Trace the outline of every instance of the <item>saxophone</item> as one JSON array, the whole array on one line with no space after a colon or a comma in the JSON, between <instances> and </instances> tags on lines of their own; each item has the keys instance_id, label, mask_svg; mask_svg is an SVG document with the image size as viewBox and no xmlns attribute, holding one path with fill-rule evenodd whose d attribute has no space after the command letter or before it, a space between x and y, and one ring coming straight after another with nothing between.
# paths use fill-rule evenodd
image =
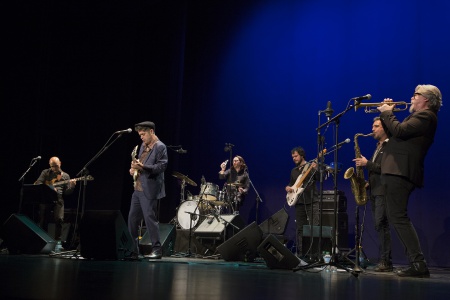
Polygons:
<instances>
[{"instance_id":1,"label":"saxophone","mask_svg":"<svg viewBox=\"0 0 450 300\"><path fill-rule=\"evenodd\" d=\"M350 180L352 193L353 193L357 205L365 205L368 200L366 189L366 182L364 176L364 172L363 167L356 167L356 175L354 168L348 168L344 174L344 178ZM354 135L354 140L355 158L361 158L361 154L359 146L357 139L359 136L364 137L373 136L373 133L365 134L358 133Z\"/></svg>"}]
</instances>

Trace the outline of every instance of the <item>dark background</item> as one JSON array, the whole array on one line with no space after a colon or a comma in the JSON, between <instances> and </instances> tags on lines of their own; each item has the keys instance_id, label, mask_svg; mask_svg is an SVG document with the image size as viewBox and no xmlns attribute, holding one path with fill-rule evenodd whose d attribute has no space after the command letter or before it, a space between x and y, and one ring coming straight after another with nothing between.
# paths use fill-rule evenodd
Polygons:
<instances>
[{"instance_id":1,"label":"dark background","mask_svg":"<svg viewBox=\"0 0 450 300\"><path fill-rule=\"evenodd\" d=\"M309 160L317 154L317 127L326 121L325 115L319 113L331 100L335 115L352 103L349 99L369 93L373 96L371 102L379 102L387 97L408 102L417 84L434 84L440 88L445 102L448 89L450 40L447 33L450 4L444 1L296 1L292 0L240 1L180 0L152 1L32 1L9 1L2 5L3 37L1 113L3 154L0 168L2 173L1 222L19 209L20 176L26 171L32 158L39 155L43 158L26 174L25 183L32 183L48 164L50 156L59 156L64 170L74 178L86 165L95 180L87 184L84 202L79 183L75 193L67 201L66 208L77 208L84 203L85 209L120 210L126 219L132 188L132 180L128 173L131 151L139 142L137 133L125 134L97 159L89 162L115 131L133 127L135 123L147 120L155 121L157 136L168 145L182 145L188 152L181 155L169 149L169 165L165 174L167 197L161 201L160 221L167 223L175 217L180 200L180 184L172 174L173 170L187 175L199 185L202 175L209 182L223 186L217 175L221 162L229 158L229 152L224 152L225 143L234 143L233 154L242 155L248 164L251 180L263 200L257 208L255 190L251 190L241 211L247 224L258 218L258 224L286 205L284 187L288 183L290 170L293 166L290 150L299 144L305 148ZM447 201L448 168L448 123L445 104L439 115L440 121L435 141L427 156L425 170L425 188L414 191L409 206L409 213L421 239L423 250L430 265L450 267L450 256L447 251L450 234L450 206ZM321 129L327 148L358 133L369 133L374 115L351 109L339 121ZM354 242L355 206L349 182L342 177L343 171L352 166L353 144L346 144L338 153L338 162L343 164L336 187L348 197L349 241ZM371 217L367 208L362 245L367 255L376 260L378 244ZM370 138L359 138L362 154L370 158L376 142ZM402 247L393 232L394 263L406 262ZM293 208L287 208L291 217L286 235L294 237ZM332 177L324 182L324 190L334 189ZM192 195L199 194L199 187L187 186ZM333 155L327 155L326 164L333 162ZM406 117L408 112L399 112L399 119Z\"/></svg>"}]
</instances>

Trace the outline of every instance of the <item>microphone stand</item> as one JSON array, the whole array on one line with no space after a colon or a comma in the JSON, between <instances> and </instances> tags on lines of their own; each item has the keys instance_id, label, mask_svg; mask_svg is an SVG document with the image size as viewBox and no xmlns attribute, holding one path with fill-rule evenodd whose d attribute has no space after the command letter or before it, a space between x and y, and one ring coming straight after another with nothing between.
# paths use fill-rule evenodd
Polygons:
<instances>
[{"instance_id":1,"label":"microphone stand","mask_svg":"<svg viewBox=\"0 0 450 300\"><path fill-rule=\"evenodd\" d=\"M85 165L77 174L76 177L84 177L83 181L83 185L82 204L81 217L83 217L85 208L85 201L87 181L87 176L89 173L87 167L103 154L105 152L106 152L113 143L122 136L123 133L119 133L112 141L112 136L113 138L114 134L110 136L110 137L105 144L93 158L87 163Z\"/></svg>"},{"instance_id":2,"label":"microphone stand","mask_svg":"<svg viewBox=\"0 0 450 300\"><path fill-rule=\"evenodd\" d=\"M361 102L355 99L354 104L348 106L345 110L338 114L334 117L329 119L328 121L321 125L319 120L319 125L316 129L319 135L319 139L318 144L320 145L321 141L320 134L320 129L334 122L336 127L335 133L335 137L334 166L333 174L334 193L334 229L332 233L332 251L331 258L330 262L318 263L314 263L310 265L303 266L299 266L293 269L294 272L311 268L325 266L329 266L338 267L352 273L356 278L360 272L357 270L352 270L346 267L339 264L338 262L336 250L337 244L337 185L338 159L338 136L339 122L341 117L348 111L353 108ZM320 222L319 231L319 249L320 251L320 246L322 234L322 203L323 191L321 191L320 199L319 204L319 224ZM320 119L320 111L319 113L319 117Z\"/></svg>"},{"instance_id":3,"label":"microphone stand","mask_svg":"<svg viewBox=\"0 0 450 300\"><path fill-rule=\"evenodd\" d=\"M22 182L21 183L20 193L19 198L19 203L18 214L22 213L21 212L23 199L24 183L24 179L26 175L36 163L38 159L32 159L28 168L22 175L19 179L18 181Z\"/></svg>"},{"instance_id":4,"label":"microphone stand","mask_svg":"<svg viewBox=\"0 0 450 300\"><path fill-rule=\"evenodd\" d=\"M258 223L258 214L259 202L263 202L258 192L252 182L248 173L247 171L249 182L256 194L256 207L255 218L255 222Z\"/></svg>"}]
</instances>

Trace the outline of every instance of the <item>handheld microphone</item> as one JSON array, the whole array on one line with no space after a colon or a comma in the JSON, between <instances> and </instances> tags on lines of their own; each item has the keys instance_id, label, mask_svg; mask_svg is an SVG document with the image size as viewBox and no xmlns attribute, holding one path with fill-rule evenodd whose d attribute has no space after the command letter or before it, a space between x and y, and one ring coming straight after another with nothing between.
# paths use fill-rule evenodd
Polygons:
<instances>
[{"instance_id":1,"label":"handheld microphone","mask_svg":"<svg viewBox=\"0 0 450 300\"><path fill-rule=\"evenodd\" d=\"M344 144L351 142L350 141L350 139L348 138L343 141L337 144L338 145L333 147L339 148Z\"/></svg>"},{"instance_id":2,"label":"handheld microphone","mask_svg":"<svg viewBox=\"0 0 450 300\"><path fill-rule=\"evenodd\" d=\"M34 158L33 157L32 161L36 161L41 159L41 156L38 156Z\"/></svg>"},{"instance_id":3,"label":"handheld microphone","mask_svg":"<svg viewBox=\"0 0 450 300\"><path fill-rule=\"evenodd\" d=\"M187 150L185 150L181 148L174 151L178 153L180 154L184 154L187 153Z\"/></svg>"},{"instance_id":4,"label":"handheld microphone","mask_svg":"<svg viewBox=\"0 0 450 300\"><path fill-rule=\"evenodd\" d=\"M331 106L331 101L328 101L327 106L327 107L324 111L325 114L328 120L329 121L334 111Z\"/></svg>"},{"instance_id":5,"label":"handheld microphone","mask_svg":"<svg viewBox=\"0 0 450 300\"><path fill-rule=\"evenodd\" d=\"M357 101L368 100L369 100L373 97L369 94L366 95L352 98L351 100Z\"/></svg>"},{"instance_id":6,"label":"handheld microphone","mask_svg":"<svg viewBox=\"0 0 450 300\"><path fill-rule=\"evenodd\" d=\"M133 131L131 130L133 129L129 128L125 130L116 131L115 134L132 133L131 132Z\"/></svg>"}]
</instances>

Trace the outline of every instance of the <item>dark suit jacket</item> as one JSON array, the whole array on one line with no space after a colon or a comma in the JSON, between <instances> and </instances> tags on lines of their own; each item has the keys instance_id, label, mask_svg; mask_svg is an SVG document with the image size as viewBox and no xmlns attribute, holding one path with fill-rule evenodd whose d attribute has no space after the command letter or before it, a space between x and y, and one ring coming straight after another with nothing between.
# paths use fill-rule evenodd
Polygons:
<instances>
[{"instance_id":1,"label":"dark suit jacket","mask_svg":"<svg viewBox=\"0 0 450 300\"><path fill-rule=\"evenodd\" d=\"M373 154L371 158L371 159L367 161L366 168L368 170L369 176L369 185L371 193L371 197L372 196L384 195L384 187L381 183L380 177L381 175L381 162L384 151L385 145L386 147L387 142L384 142L381 146L381 148L376 157L374 161L372 161L373 159Z\"/></svg>"},{"instance_id":2,"label":"dark suit jacket","mask_svg":"<svg viewBox=\"0 0 450 300\"><path fill-rule=\"evenodd\" d=\"M412 113L401 123L397 120L393 112L389 111L381 112L380 117L384 128L390 137L389 141L385 147L381 163L381 173L395 175L403 176L407 178L418 187L423 187L424 161L425 157L429 148L433 142L437 126L437 115L431 110L428 109Z\"/></svg>"},{"instance_id":3,"label":"dark suit jacket","mask_svg":"<svg viewBox=\"0 0 450 300\"><path fill-rule=\"evenodd\" d=\"M143 188L143 192L148 199L160 199L166 196L165 195L164 172L167 166L168 160L167 149L164 143L158 140L155 144L146 159L143 163L143 170L141 176L139 176L139 179ZM139 158L142 153L144 148L141 146L139 153Z\"/></svg>"}]
</instances>

